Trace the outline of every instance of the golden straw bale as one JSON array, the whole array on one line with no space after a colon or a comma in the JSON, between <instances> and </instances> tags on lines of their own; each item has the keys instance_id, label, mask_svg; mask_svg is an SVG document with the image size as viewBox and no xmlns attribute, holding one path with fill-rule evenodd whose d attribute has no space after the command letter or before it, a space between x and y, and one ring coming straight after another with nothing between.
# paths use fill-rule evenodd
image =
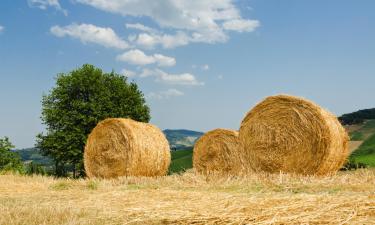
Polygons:
<instances>
[{"instance_id":1,"label":"golden straw bale","mask_svg":"<svg viewBox=\"0 0 375 225\"><path fill-rule=\"evenodd\" d=\"M111 118L100 122L93 130L89 136L85 147L84 158L84 163L87 177L113 178L123 176L161 176L166 174L171 160L169 144L163 133L154 125L139 122L129 119Z\"/></svg>"},{"instance_id":2,"label":"golden straw bale","mask_svg":"<svg viewBox=\"0 0 375 225\"><path fill-rule=\"evenodd\" d=\"M233 130L223 129L215 129L204 134L196 143L194 147L193 156L193 166L197 172L205 174L215 173L238 174L242 169L243 164L241 158L242 156L240 143L238 137L238 132Z\"/></svg>"},{"instance_id":3,"label":"golden straw bale","mask_svg":"<svg viewBox=\"0 0 375 225\"><path fill-rule=\"evenodd\" d=\"M246 158L251 162L251 166L255 171L280 172L323 175L333 173L340 169L346 160L348 155L348 137L347 133L335 116L312 102L301 98L284 95L270 96L254 107L243 119L239 133L239 138L243 145Z\"/></svg>"}]
</instances>

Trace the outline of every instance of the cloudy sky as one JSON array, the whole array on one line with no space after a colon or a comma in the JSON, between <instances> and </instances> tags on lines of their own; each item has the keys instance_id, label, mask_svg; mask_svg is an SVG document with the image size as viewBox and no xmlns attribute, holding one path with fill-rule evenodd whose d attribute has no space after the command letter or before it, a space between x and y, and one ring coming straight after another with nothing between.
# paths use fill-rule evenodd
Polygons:
<instances>
[{"instance_id":1,"label":"cloudy sky","mask_svg":"<svg viewBox=\"0 0 375 225\"><path fill-rule=\"evenodd\" d=\"M338 115L360 109L375 107L375 0L316 0L312 1L290 0L113 0L0 0L0 137L9 136L17 148L33 147L35 135L44 130L40 120L41 97L54 86L54 77L61 72L68 72L86 63L92 64L106 71L114 70L137 82L144 93L152 111L152 122L162 128L181 128L204 131L220 127L237 129L244 114L255 104L266 96L283 93L307 97Z\"/></svg>"}]
</instances>

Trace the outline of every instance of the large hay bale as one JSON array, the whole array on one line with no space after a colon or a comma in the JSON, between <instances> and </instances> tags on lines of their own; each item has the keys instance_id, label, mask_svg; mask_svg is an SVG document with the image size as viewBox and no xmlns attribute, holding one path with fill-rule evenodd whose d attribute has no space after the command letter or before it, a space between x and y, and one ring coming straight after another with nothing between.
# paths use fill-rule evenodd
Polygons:
<instances>
[{"instance_id":1,"label":"large hay bale","mask_svg":"<svg viewBox=\"0 0 375 225\"><path fill-rule=\"evenodd\" d=\"M247 158L251 163L252 168L257 171L298 173L301 174L314 174L321 175L333 173L342 167L348 155L348 136L345 130L335 116L310 101L300 98L284 95L269 97L257 105L246 115L241 124L239 135L240 140L244 146L244 150Z\"/></svg>"},{"instance_id":2,"label":"large hay bale","mask_svg":"<svg viewBox=\"0 0 375 225\"><path fill-rule=\"evenodd\" d=\"M89 136L85 147L84 158L84 162L86 173L89 177L112 178L123 176L161 176L166 174L171 160L169 144L163 133L155 126L150 124L138 122L130 119L107 119L99 123L93 130Z\"/></svg>"},{"instance_id":3,"label":"large hay bale","mask_svg":"<svg viewBox=\"0 0 375 225\"><path fill-rule=\"evenodd\" d=\"M197 172L204 174L215 173L236 174L240 172L243 165L242 161L241 146L238 137L238 132L233 130L223 129L215 129L204 134L195 144L193 154L193 166Z\"/></svg>"}]
</instances>

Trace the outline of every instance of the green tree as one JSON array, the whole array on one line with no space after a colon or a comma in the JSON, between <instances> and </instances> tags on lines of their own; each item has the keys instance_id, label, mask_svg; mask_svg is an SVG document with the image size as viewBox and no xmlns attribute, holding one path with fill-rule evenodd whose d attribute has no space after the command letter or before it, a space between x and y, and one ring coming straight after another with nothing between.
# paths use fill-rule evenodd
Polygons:
<instances>
[{"instance_id":1,"label":"green tree","mask_svg":"<svg viewBox=\"0 0 375 225\"><path fill-rule=\"evenodd\" d=\"M41 165L37 163L31 162L26 165L26 174L31 175L35 174L40 175L46 175L47 173L44 166Z\"/></svg>"},{"instance_id":2,"label":"green tree","mask_svg":"<svg viewBox=\"0 0 375 225\"><path fill-rule=\"evenodd\" d=\"M18 153L10 151L14 147L7 136L3 138L0 138L0 171L7 171L11 170L14 171L23 172L23 164Z\"/></svg>"},{"instance_id":3,"label":"green tree","mask_svg":"<svg viewBox=\"0 0 375 225\"><path fill-rule=\"evenodd\" d=\"M83 164L83 152L85 143L88 135L98 122L107 118L131 118L138 121L147 122L150 120L150 111L145 102L144 96L135 83L128 83L127 78L113 72L105 74L102 70L87 64L79 68L68 73L59 74L56 79L56 86L52 89L48 95L44 95L42 101L42 114L41 118L46 127L46 134L42 133L37 136L37 146L44 155L50 156L55 162L56 175L61 176L66 174L66 165L73 166L73 174L76 175L76 167L79 171L80 175L84 175Z\"/></svg>"}]
</instances>

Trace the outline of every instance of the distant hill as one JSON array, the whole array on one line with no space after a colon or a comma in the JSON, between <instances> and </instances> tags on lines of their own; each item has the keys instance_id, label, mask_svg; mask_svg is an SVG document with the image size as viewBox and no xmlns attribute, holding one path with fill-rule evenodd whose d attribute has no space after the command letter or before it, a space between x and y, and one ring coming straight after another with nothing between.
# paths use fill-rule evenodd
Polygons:
<instances>
[{"instance_id":1,"label":"distant hill","mask_svg":"<svg viewBox=\"0 0 375 225\"><path fill-rule=\"evenodd\" d=\"M365 120L360 123L356 124L346 125L345 127L349 133L351 142L351 144L355 144L356 147L353 149L350 158L358 162L363 163L369 166L375 167L375 120Z\"/></svg>"},{"instance_id":2,"label":"distant hill","mask_svg":"<svg viewBox=\"0 0 375 225\"><path fill-rule=\"evenodd\" d=\"M23 149L19 149L15 150L20 156L22 160L23 161L27 163L27 162L31 162L36 163L42 165L52 165L53 163L51 159L42 155L37 148L27 148Z\"/></svg>"},{"instance_id":3,"label":"distant hill","mask_svg":"<svg viewBox=\"0 0 375 225\"><path fill-rule=\"evenodd\" d=\"M339 117L340 122L344 125L346 125L359 124L364 122L367 120L375 120L375 108L371 108L373 109L367 109L361 110L351 113L345 114Z\"/></svg>"},{"instance_id":4,"label":"distant hill","mask_svg":"<svg viewBox=\"0 0 375 225\"><path fill-rule=\"evenodd\" d=\"M190 148L194 145L196 140L204 134L205 133L194 131L181 129L177 130L175 130L167 129L163 131L167 138L169 142L171 149L176 149L178 150L183 149Z\"/></svg>"}]
</instances>

